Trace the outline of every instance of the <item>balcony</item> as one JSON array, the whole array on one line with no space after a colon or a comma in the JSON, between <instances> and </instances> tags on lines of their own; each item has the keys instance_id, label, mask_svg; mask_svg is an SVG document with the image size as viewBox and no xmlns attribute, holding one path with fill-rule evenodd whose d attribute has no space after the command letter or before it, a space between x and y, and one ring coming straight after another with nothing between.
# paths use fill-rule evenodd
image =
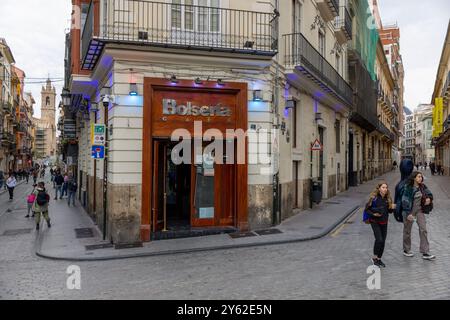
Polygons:
<instances>
[{"instance_id":1,"label":"balcony","mask_svg":"<svg viewBox=\"0 0 450 320\"><path fill-rule=\"evenodd\" d=\"M2 102L1 107L2 105L2 110L7 113L10 114L12 111L12 105L8 102Z\"/></svg>"},{"instance_id":2,"label":"balcony","mask_svg":"<svg viewBox=\"0 0 450 320\"><path fill-rule=\"evenodd\" d=\"M379 120L378 126L377 130L381 133L389 140L393 142L395 141L395 134L392 132Z\"/></svg>"},{"instance_id":3,"label":"balcony","mask_svg":"<svg viewBox=\"0 0 450 320\"><path fill-rule=\"evenodd\" d=\"M450 101L450 72L449 70L446 81L443 87L442 96L443 97L445 102L446 102Z\"/></svg>"},{"instance_id":4,"label":"balcony","mask_svg":"<svg viewBox=\"0 0 450 320\"><path fill-rule=\"evenodd\" d=\"M283 37L285 57L285 66L288 70L294 68L314 82L326 92L345 102L348 105L352 105L353 101L353 92L350 86L331 65L307 40L301 33L284 35Z\"/></svg>"},{"instance_id":5,"label":"balcony","mask_svg":"<svg viewBox=\"0 0 450 320\"><path fill-rule=\"evenodd\" d=\"M323 18L326 22L328 22L332 20L339 15L339 0L318 0L317 3L318 8Z\"/></svg>"},{"instance_id":6,"label":"balcony","mask_svg":"<svg viewBox=\"0 0 450 320\"><path fill-rule=\"evenodd\" d=\"M3 146L12 146L15 142L15 138L13 134L9 132L5 131L1 131L3 132L0 132L1 138L1 142Z\"/></svg>"},{"instance_id":7,"label":"balcony","mask_svg":"<svg viewBox=\"0 0 450 320\"><path fill-rule=\"evenodd\" d=\"M151 47L233 53L261 56L270 59L278 53L278 37L276 33L276 22L279 16L278 12L268 13L190 5L186 5L139 0L104 0L102 6L97 7L91 2L82 36L82 70L93 70L96 65L105 45L109 43L146 45Z\"/></svg>"},{"instance_id":8,"label":"balcony","mask_svg":"<svg viewBox=\"0 0 450 320\"><path fill-rule=\"evenodd\" d=\"M450 114L446 120L443 125L444 125L444 132L446 132L450 127Z\"/></svg>"},{"instance_id":9,"label":"balcony","mask_svg":"<svg viewBox=\"0 0 450 320\"><path fill-rule=\"evenodd\" d=\"M341 45L342 45L351 40L352 40L352 19L348 10L346 6L341 6L340 11L340 16L335 18L335 34L338 41Z\"/></svg>"}]
</instances>

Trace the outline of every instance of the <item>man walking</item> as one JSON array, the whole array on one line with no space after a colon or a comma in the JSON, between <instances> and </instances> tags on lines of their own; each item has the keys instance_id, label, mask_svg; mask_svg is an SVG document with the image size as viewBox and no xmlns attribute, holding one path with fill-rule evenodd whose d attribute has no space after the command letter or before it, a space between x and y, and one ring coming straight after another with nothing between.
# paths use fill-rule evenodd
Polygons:
<instances>
[{"instance_id":1,"label":"man walking","mask_svg":"<svg viewBox=\"0 0 450 320\"><path fill-rule=\"evenodd\" d=\"M6 184L8 188L10 199L11 202L13 199L14 194L14 190L17 184L17 181L14 175L13 176L12 172L7 180Z\"/></svg>"},{"instance_id":2,"label":"man walking","mask_svg":"<svg viewBox=\"0 0 450 320\"><path fill-rule=\"evenodd\" d=\"M55 196L54 200L57 200L58 196L58 192L59 190L60 198L61 200L62 198L62 189L64 181L64 178L58 170L54 178L54 184L56 185Z\"/></svg>"},{"instance_id":3,"label":"man walking","mask_svg":"<svg viewBox=\"0 0 450 320\"><path fill-rule=\"evenodd\" d=\"M51 225L48 210L49 204L49 200L50 198L45 188L45 186L44 182L39 182L37 189L34 193L36 195L36 199L34 203L33 210L35 214L36 230L39 230L40 226L40 222L41 216L41 213L47 223L48 228L51 228Z\"/></svg>"},{"instance_id":4,"label":"man walking","mask_svg":"<svg viewBox=\"0 0 450 320\"><path fill-rule=\"evenodd\" d=\"M70 203L72 198L73 207L74 206L75 208L75 200L77 188L78 188L77 183L75 178L70 174L70 177L68 183L68 205L70 208Z\"/></svg>"}]
</instances>

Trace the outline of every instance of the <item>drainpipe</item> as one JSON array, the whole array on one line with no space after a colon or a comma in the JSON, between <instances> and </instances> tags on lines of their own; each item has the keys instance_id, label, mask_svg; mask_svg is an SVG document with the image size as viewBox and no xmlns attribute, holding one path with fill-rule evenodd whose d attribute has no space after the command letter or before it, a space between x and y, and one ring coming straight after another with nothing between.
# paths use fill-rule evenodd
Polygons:
<instances>
[{"instance_id":1,"label":"drainpipe","mask_svg":"<svg viewBox=\"0 0 450 320\"><path fill-rule=\"evenodd\" d=\"M273 177L273 224L278 225L281 221L281 201L280 196L279 173L279 168L275 168L276 172ZM274 93L274 124L274 128L279 129L279 105L280 101L279 96L280 92L279 87L279 76L280 72L279 67L279 57L277 54L276 61L276 75ZM279 40L279 19L277 19L275 23L274 32ZM279 12L279 0L275 0L275 8L276 12ZM279 157L278 164L280 160L280 148L278 148L278 155L274 155ZM279 138L279 143L281 142Z\"/></svg>"}]
</instances>

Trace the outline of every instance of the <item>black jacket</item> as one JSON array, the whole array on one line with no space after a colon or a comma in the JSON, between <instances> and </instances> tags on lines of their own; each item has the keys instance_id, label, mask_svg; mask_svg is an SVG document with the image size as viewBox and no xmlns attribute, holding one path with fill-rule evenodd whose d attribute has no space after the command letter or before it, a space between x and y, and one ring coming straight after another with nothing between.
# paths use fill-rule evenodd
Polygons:
<instances>
[{"instance_id":1,"label":"black jacket","mask_svg":"<svg viewBox=\"0 0 450 320\"><path fill-rule=\"evenodd\" d=\"M389 206L387 198L382 198L381 196L377 196L374 207L371 200L366 206L366 211L371 215L370 222L384 224L388 222L389 218L389 213L391 213L394 211L391 209L389 209ZM381 217L377 217L373 216L375 213L382 214L382 216Z\"/></svg>"},{"instance_id":2,"label":"black jacket","mask_svg":"<svg viewBox=\"0 0 450 320\"><path fill-rule=\"evenodd\" d=\"M55 177L55 181L56 185L61 186L59 185L63 185L64 181L64 177L62 175L58 175Z\"/></svg>"}]
</instances>

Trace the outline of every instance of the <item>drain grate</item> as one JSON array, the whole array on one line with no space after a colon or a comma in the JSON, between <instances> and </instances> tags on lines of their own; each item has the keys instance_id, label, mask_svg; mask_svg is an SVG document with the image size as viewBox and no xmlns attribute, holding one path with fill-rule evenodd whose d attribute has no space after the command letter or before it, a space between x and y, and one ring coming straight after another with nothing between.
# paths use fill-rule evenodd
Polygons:
<instances>
[{"instance_id":1,"label":"drain grate","mask_svg":"<svg viewBox=\"0 0 450 320\"><path fill-rule=\"evenodd\" d=\"M11 236L22 235L31 233L32 229L9 229L11 230L6 230L3 234L3 236Z\"/></svg>"},{"instance_id":2,"label":"drain grate","mask_svg":"<svg viewBox=\"0 0 450 320\"><path fill-rule=\"evenodd\" d=\"M90 251L102 249L112 248L115 247L111 244L98 244L96 245L86 245L85 247L87 251Z\"/></svg>"},{"instance_id":3,"label":"drain grate","mask_svg":"<svg viewBox=\"0 0 450 320\"><path fill-rule=\"evenodd\" d=\"M235 233L229 234L230 237L234 239L250 237L253 237L257 235L252 232L241 232L239 233Z\"/></svg>"},{"instance_id":4,"label":"drain grate","mask_svg":"<svg viewBox=\"0 0 450 320\"><path fill-rule=\"evenodd\" d=\"M256 231L254 232L261 236L268 235L280 234L283 232L278 229L265 229L267 230L262 230Z\"/></svg>"},{"instance_id":5,"label":"drain grate","mask_svg":"<svg viewBox=\"0 0 450 320\"><path fill-rule=\"evenodd\" d=\"M139 248L143 247L143 246L142 242L135 242L137 243L121 244L116 244L115 247L116 250L124 249Z\"/></svg>"},{"instance_id":6,"label":"drain grate","mask_svg":"<svg viewBox=\"0 0 450 320\"><path fill-rule=\"evenodd\" d=\"M323 227L313 226L312 226L307 229L318 230L319 230L323 229Z\"/></svg>"},{"instance_id":7,"label":"drain grate","mask_svg":"<svg viewBox=\"0 0 450 320\"><path fill-rule=\"evenodd\" d=\"M94 237L94 233L92 228L82 228L78 229L74 229L76 234L76 238L80 239L81 238L90 238Z\"/></svg>"},{"instance_id":8,"label":"drain grate","mask_svg":"<svg viewBox=\"0 0 450 320\"><path fill-rule=\"evenodd\" d=\"M325 204L337 204L335 205L340 204L341 204L341 202L337 202L329 201L330 202L325 202Z\"/></svg>"}]
</instances>

